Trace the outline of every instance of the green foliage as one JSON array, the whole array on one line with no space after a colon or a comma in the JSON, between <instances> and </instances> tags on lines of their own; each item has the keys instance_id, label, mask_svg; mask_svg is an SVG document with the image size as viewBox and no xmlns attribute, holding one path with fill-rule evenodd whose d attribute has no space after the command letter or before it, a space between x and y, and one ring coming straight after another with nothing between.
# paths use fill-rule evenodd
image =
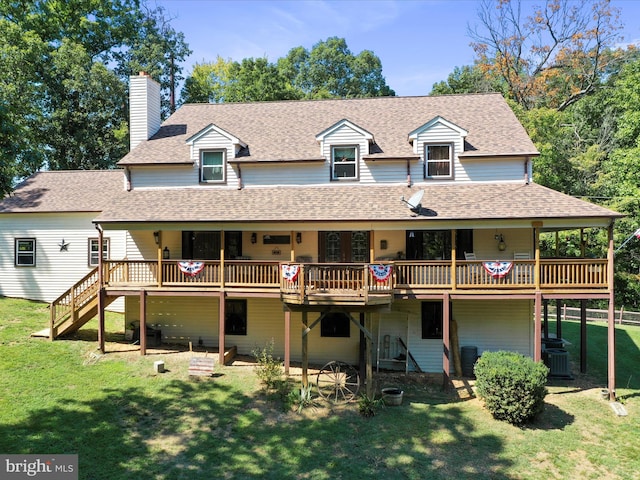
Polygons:
<instances>
[{"instance_id":1,"label":"green foliage","mask_svg":"<svg viewBox=\"0 0 640 480\"><path fill-rule=\"evenodd\" d=\"M471 66L467 65L460 67L456 66L451 74L448 75L447 80L438 82L433 85L430 95L459 94L477 93L498 92L504 93L504 85L500 83L498 79L491 78L476 65Z\"/></svg>"},{"instance_id":2,"label":"green foliage","mask_svg":"<svg viewBox=\"0 0 640 480\"><path fill-rule=\"evenodd\" d=\"M284 371L281 360L273 356L274 344L274 340L272 339L262 347L257 347L252 351L252 355L255 357L258 364L255 368L257 377L259 378L266 389L275 389L279 384L281 382Z\"/></svg>"},{"instance_id":3,"label":"green foliage","mask_svg":"<svg viewBox=\"0 0 640 480\"><path fill-rule=\"evenodd\" d=\"M301 384L300 388L290 391L288 395L286 404L290 409L294 409L298 413L300 413L306 408L315 406L316 402L312 395L312 385L305 386Z\"/></svg>"},{"instance_id":4,"label":"green foliage","mask_svg":"<svg viewBox=\"0 0 640 480\"><path fill-rule=\"evenodd\" d=\"M356 55L351 53L344 39L332 37L318 43L309 51L302 47L295 47L284 57L271 64L266 58L246 58L241 61L225 60L219 57L215 62L204 62L195 66L191 75L186 79L182 94L183 102L236 102L331 98L367 97L391 95L396 94L387 86L382 73L382 66L379 58L371 51L365 50Z\"/></svg>"},{"instance_id":5,"label":"green foliage","mask_svg":"<svg viewBox=\"0 0 640 480\"><path fill-rule=\"evenodd\" d=\"M180 62L190 53L182 35L172 29L161 7L150 8L145 0L84 0L15 2L10 0L0 0L0 69L3 73L0 79L0 107L3 125L7 121L12 128L3 127L0 133L0 162L3 166L0 181L0 196L8 191L16 179L28 175L41 168L58 169L81 169L112 168L128 149L127 126L127 92L129 75L145 70L162 84L166 114L170 75L179 81L181 72Z\"/></svg>"},{"instance_id":6,"label":"green foliage","mask_svg":"<svg viewBox=\"0 0 640 480\"><path fill-rule=\"evenodd\" d=\"M376 412L379 408L384 406L384 402L382 398L376 399L374 394L374 397L370 397L366 394L362 394L358 400L358 411L363 417L368 418L375 416Z\"/></svg>"},{"instance_id":7,"label":"green foliage","mask_svg":"<svg viewBox=\"0 0 640 480\"><path fill-rule=\"evenodd\" d=\"M476 384L477 392L484 402L486 407L496 419L503 420L515 425L520 425L532 420L544 410L544 399L547 392L546 385L548 369L544 364L536 362L529 358L514 352L498 351L500 352L485 352L476 363L474 370L477 379Z\"/></svg>"}]
</instances>

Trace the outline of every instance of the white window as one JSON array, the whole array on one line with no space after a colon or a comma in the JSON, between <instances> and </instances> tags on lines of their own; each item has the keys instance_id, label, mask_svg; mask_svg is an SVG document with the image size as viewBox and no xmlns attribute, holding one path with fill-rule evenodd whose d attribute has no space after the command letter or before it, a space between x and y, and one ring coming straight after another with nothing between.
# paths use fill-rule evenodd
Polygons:
<instances>
[{"instance_id":1,"label":"white window","mask_svg":"<svg viewBox=\"0 0 640 480\"><path fill-rule=\"evenodd\" d=\"M200 181L204 183L220 183L225 181L225 158L224 151L202 151L200 157Z\"/></svg>"},{"instance_id":2,"label":"white window","mask_svg":"<svg viewBox=\"0 0 640 480\"><path fill-rule=\"evenodd\" d=\"M332 180L351 179L357 179L357 148L354 146L334 146L332 149Z\"/></svg>"},{"instance_id":3,"label":"white window","mask_svg":"<svg viewBox=\"0 0 640 480\"><path fill-rule=\"evenodd\" d=\"M453 149L451 144L441 144L435 145L425 145L425 178L452 178L452 172L453 158L452 153Z\"/></svg>"},{"instance_id":4,"label":"white window","mask_svg":"<svg viewBox=\"0 0 640 480\"><path fill-rule=\"evenodd\" d=\"M36 238L15 238L15 266L36 266Z\"/></svg>"},{"instance_id":5,"label":"white window","mask_svg":"<svg viewBox=\"0 0 640 480\"><path fill-rule=\"evenodd\" d=\"M89 266L97 266L99 262L99 238L89 238ZM102 259L105 260L109 258L109 243L110 243L108 238L103 238L102 253Z\"/></svg>"}]
</instances>

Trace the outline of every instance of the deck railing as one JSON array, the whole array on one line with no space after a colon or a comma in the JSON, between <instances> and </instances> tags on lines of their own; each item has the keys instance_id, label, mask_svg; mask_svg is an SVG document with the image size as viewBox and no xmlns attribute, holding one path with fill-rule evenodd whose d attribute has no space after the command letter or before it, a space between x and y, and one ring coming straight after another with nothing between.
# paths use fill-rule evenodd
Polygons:
<instances>
[{"instance_id":1,"label":"deck railing","mask_svg":"<svg viewBox=\"0 0 640 480\"><path fill-rule=\"evenodd\" d=\"M184 274L176 260L162 262L159 270L157 261L138 260L104 261L105 286L117 287L157 286L162 287L221 287L278 288L284 293L291 293L314 290L318 292L383 292L396 290L461 289L606 289L608 285L608 264L606 259L541 259L538 272L536 260L518 260L511 262L509 272L503 276L494 275L488 267L491 262L481 261L455 261L455 275L452 261L407 261L385 262L391 269L391 275L382 281L374 275L370 267L377 264L344 264L284 263L273 261L239 260L226 260L222 263L216 260L202 261L204 267L194 275ZM300 270L294 279L287 279L283 274L282 265L295 265Z\"/></svg>"}]
</instances>

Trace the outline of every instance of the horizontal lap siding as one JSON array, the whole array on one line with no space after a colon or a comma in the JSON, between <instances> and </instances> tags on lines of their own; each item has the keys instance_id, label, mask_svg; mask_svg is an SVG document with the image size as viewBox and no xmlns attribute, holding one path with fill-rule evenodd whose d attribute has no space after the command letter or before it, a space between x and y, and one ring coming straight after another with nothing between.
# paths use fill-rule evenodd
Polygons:
<instances>
[{"instance_id":1,"label":"horizontal lap siding","mask_svg":"<svg viewBox=\"0 0 640 480\"><path fill-rule=\"evenodd\" d=\"M235 153L234 146L229 139L212 129L205 135L196 140L191 148L191 158L194 162L196 173L196 179L195 184L199 184L200 152L203 150L226 150L226 185L237 187L238 181L237 175L229 161L235 157Z\"/></svg>"},{"instance_id":2,"label":"horizontal lap siding","mask_svg":"<svg viewBox=\"0 0 640 480\"><path fill-rule=\"evenodd\" d=\"M68 289L94 268L88 266L89 246L89 238L98 238L98 232L91 222L97 213L83 213L55 214L27 214L3 215L0 224L0 269L0 295L51 302ZM14 267L14 238L36 238L36 267ZM110 239L110 257L121 258L125 255L125 231L106 231L103 236ZM68 245L66 251L61 251L60 244L64 241ZM112 309L118 309L116 303Z\"/></svg>"},{"instance_id":3,"label":"horizontal lap siding","mask_svg":"<svg viewBox=\"0 0 640 480\"><path fill-rule=\"evenodd\" d=\"M460 182L470 181L467 173L457 157L464 151L463 139L457 132L438 122L437 124L419 134L416 140L418 147L417 153L421 156L420 167L420 178L424 178L425 144L453 144L454 152L454 163L453 168L454 176L453 180ZM430 179L426 181L434 181Z\"/></svg>"},{"instance_id":4,"label":"horizontal lap siding","mask_svg":"<svg viewBox=\"0 0 640 480\"><path fill-rule=\"evenodd\" d=\"M315 185L328 183L330 174L328 162L313 162L307 163L282 164L282 163L259 165L243 165L240 167L242 172L242 183L246 186L300 185Z\"/></svg>"},{"instance_id":5,"label":"horizontal lap siding","mask_svg":"<svg viewBox=\"0 0 640 480\"><path fill-rule=\"evenodd\" d=\"M519 158L497 159L470 159L466 158L461 161L461 168L464 169L466 177L470 180L476 182L492 182L492 183L504 181L524 181L525 176L524 163L523 159Z\"/></svg>"},{"instance_id":6,"label":"horizontal lap siding","mask_svg":"<svg viewBox=\"0 0 640 480\"><path fill-rule=\"evenodd\" d=\"M131 168L131 184L133 189L144 188L159 188L182 187L190 187L199 185L199 168L197 163L193 165L152 167Z\"/></svg>"},{"instance_id":7,"label":"horizontal lap siding","mask_svg":"<svg viewBox=\"0 0 640 480\"><path fill-rule=\"evenodd\" d=\"M147 301L147 325L161 329L163 342L169 343L186 344L190 341L197 345L200 338L206 347L218 348L218 326L219 310L217 297L158 297L148 296ZM247 303L247 335L226 335L225 343L227 347L236 346L239 354L250 355L257 348L262 348L273 339L274 343L274 356L284 359L285 317L281 301L277 299L260 299L248 298ZM358 362L359 342L359 329L352 323L350 327L350 338L328 338L320 336L320 324L316 325L309 334L308 343L309 360L311 364L322 365L330 360L339 360L354 364ZM298 313L292 313L290 330L291 346L291 361L298 362L302 361L302 316ZM131 296L126 298L126 315L125 326L140 318L139 296ZM309 325L321 315L317 312L308 314Z\"/></svg>"},{"instance_id":8,"label":"horizontal lap siding","mask_svg":"<svg viewBox=\"0 0 640 480\"><path fill-rule=\"evenodd\" d=\"M514 351L530 356L532 355L532 337L531 304L526 300L505 300L501 301L477 300L457 300L452 303L452 312L458 326L459 346L477 346L479 355L486 350L505 350ZM380 357L382 358L383 335L390 334L392 344L399 335L406 343L407 333L407 318L409 322L409 350L424 372L441 372L443 363L443 344L441 339L422 339L421 312L421 301L408 301L401 304L395 303L391 313L375 316L375 342L377 348L378 332L381 332L380 345ZM405 368L395 363L382 361L380 367ZM453 357L450 364L453 371ZM410 362L410 370L414 369Z\"/></svg>"}]
</instances>

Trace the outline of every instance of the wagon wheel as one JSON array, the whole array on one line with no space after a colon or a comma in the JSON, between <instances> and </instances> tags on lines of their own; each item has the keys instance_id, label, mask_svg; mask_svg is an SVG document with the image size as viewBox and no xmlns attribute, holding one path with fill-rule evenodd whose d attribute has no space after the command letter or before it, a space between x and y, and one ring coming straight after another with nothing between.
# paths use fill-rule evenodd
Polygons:
<instances>
[{"instance_id":1,"label":"wagon wheel","mask_svg":"<svg viewBox=\"0 0 640 480\"><path fill-rule=\"evenodd\" d=\"M320 371L317 378L317 385L320 396L329 400L335 403L349 402L355 398L358 392L360 384L359 373L353 366L339 361L333 361L326 364Z\"/></svg>"}]
</instances>

